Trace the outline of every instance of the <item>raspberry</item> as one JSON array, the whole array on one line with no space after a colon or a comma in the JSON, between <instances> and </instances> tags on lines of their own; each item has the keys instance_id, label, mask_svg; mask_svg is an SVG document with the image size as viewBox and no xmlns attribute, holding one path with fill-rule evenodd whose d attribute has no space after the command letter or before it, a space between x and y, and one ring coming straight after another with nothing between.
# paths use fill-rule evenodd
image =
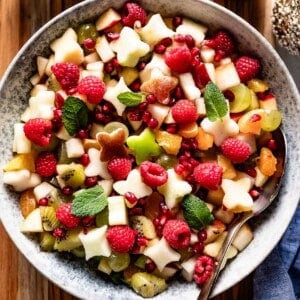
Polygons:
<instances>
[{"instance_id":1,"label":"raspberry","mask_svg":"<svg viewBox=\"0 0 300 300\"><path fill-rule=\"evenodd\" d=\"M207 71L204 63L202 62L198 63L193 69L193 76L196 86L201 89L205 87L206 85L210 80L210 78Z\"/></svg>"},{"instance_id":2,"label":"raspberry","mask_svg":"<svg viewBox=\"0 0 300 300\"><path fill-rule=\"evenodd\" d=\"M127 225L117 225L115 226L110 226L108 230L106 236L107 240L111 247L114 252L121 253L128 253L133 247L137 234L138 233Z\"/></svg>"},{"instance_id":3,"label":"raspberry","mask_svg":"<svg viewBox=\"0 0 300 300\"><path fill-rule=\"evenodd\" d=\"M221 30L219 31L218 31L214 37L214 38L206 40L203 41L203 45L207 46L210 48L214 49L216 52L214 59L215 61L219 61L223 58L231 54L234 50L234 43L233 39L230 34L227 31Z\"/></svg>"},{"instance_id":4,"label":"raspberry","mask_svg":"<svg viewBox=\"0 0 300 300\"><path fill-rule=\"evenodd\" d=\"M132 161L128 158L121 158L117 157L119 158L114 158L109 161L107 167L108 171L114 180L121 180L126 179L128 175L131 170L132 165Z\"/></svg>"},{"instance_id":5,"label":"raspberry","mask_svg":"<svg viewBox=\"0 0 300 300\"><path fill-rule=\"evenodd\" d=\"M70 229L74 228L78 226L80 222L80 218L76 216L71 213L72 208L72 204L70 203L64 203L57 208L56 212L56 216L59 221L65 226L69 229Z\"/></svg>"},{"instance_id":6,"label":"raspberry","mask_svg":"<svg viewBox=\"0 0 300 300\"><path fill-rule=\"evenodd\" d=\"M201 163L197 166L195 168L193 172L194 177L196 181L197 182L204 187L210 190L214 190L218 189L221 183L223 170L221 166L220 166L215 162L204 162L206 163Z\"/></svg>"},{"instance_id":7,"label":"raspberry","mask_svg":"<svg viewBox=\"0 0 300 300\"><path fill-rule=\"evenodd\" d=\"M198 116L197 112L197 108L193 102L189 100L184 99L177 102L176 102L174 106L172 107L171 112L172 116L176 123L184 124L187 123L191 123L197 120Z\"/></svg>"},{"instance_id":8,"label":"raspberry","mask_svg":"<svg viewBox=\"0 0 300 300\"><path fill-rule=\"evenodd\" d=\"M65 62L67 63L57 63L51 67L51 70L60 84L63 89L65 90L69 90L76 87L78 83L80 73L79 68L78 66L72 63Z\"/></svg>"},{"instance_id":9,"label":"raspberry","mask_svg":"<svg viewBox=\"0 0 300 300\"><path fill-rule=\"evenodd\" d=\"M134 27L134 25L136 21L140 21L141 25L144 26L147 20L147 14L145 10L142 7L135 3L129 2L124 5L122 15L122 22L125 26Z\"/></svg>"},{"instance_id":10,"label":"raspberry","mask_svg":"<svg viewBox=\"0 0 300 300\"><path fill-rule=\"evenodd\" d=\"M194 276L193 276L196 283L200 285L204 284L209 278L212 274L212 273L214 266L214 261L211 257L204 255L200 256L199 256L196 261L194 273Z\"/></svg>"},{"instance_id":11,"label":"raspberry","mask_svg":"<svg viewBox=\"0 0 300 300\"><path fill-rule=\"evenodd\" d=\"M241 81L244 82L246 82L255 77L258 73L260 69L260 63L258 59L253 58L246 56L241 56L235 61L235 65L236 69Z\"/></svg>"},{"instance_id":12,"label":"raspberry","mask_svg":"<svg viewBox=\"0 0 300 300\"><path fill-rule=\"evenodd\" d=\"M234 163L241 163L247 160L251 154L251 150L249 144L244 141L234 138L228 138L223 141L223 142L220 147L223 154L228 158Z\"/></svg>"},{"instance_id":13,"label":"raspberry","mask_svg":"<svg viewBox=\"0 0 300 300\"><path fill-rule=\"evenodd\" d=\"M52 152L44 151L46 152L41 152L38 156L35 162L36 174L37 172L40 176L47 177L53 176L56 172L56 169L57 161L53 153Z\"/></svg>"},{"instance_id":14,"label":"raspberry","mask_svg":"<svg viewBox=\"0 0 300 300\"><path fill-rule=\"evenodd\" d=\"M169 49L165 52L164 57L165 62L169 67L172 71L179 73L185 73L190 71L192 64L192 56L189 48L185 45L183 46L175 46Z\"/></svg>"},{"instance_id":15,"label":"raspberry","mask_svg":"<svg viewBox=\"0 0 300 300\"><path fill-rule=\"evenodd\" d=\"M191 231L188 225L185 221L177 219L170 219L172 220L168 220L164 226L163 231L163 235L166 240L171 247L175 249L183 249L188 247L190 243L191 235Z\"/></svg>"},{"instance_id":16,"label":"raspberry","mask_svg":"<svg viewBox=\"0 0 300 300\"><path fill-rule=\"evenodd\" d=\"M39 146L44 147L48 146L50 143L51 138L52 134L52 124L50 120L48 120L41 118L35 118L27 121L24 126L24 131L25 135L30 141Z\"/></svg>"},{"instance_id":17,"label":"raspberry","mask_svg":"<svg viewBox=\"0 0 300 300\"><path fill-rule=\"evenodd\" d=\"M79 93L87 96L88 103L89 102L93 104L98 104L103 98L106 89L105 84L102 80L95 76L91 75L92 76L87 76L85 77L79 82L78 87L78 91Z\"/></svg>"},{"instance_id":18,"label":"raspberry","mask_svg":"<svg viewBox=\"0 0 300 300\"><path fill-rule=\"evenodd\" d=\"M142 178L144 182L145 183L152 188L155 188L162 185L167 182L168 178L168 175L166 171L163 167L156 163L153 163L149 161L144 161L140 166L140 170Z\"/></svg>"}]
</instances>

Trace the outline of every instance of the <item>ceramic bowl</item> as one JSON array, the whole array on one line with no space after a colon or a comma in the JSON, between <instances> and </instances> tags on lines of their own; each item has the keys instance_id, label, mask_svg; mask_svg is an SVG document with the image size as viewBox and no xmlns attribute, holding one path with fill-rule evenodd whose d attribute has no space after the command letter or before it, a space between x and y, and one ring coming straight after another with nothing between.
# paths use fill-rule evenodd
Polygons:
<instances>
[{"instance_id":1,"label":"ceramic bowl","mask_svg":"<svg viewBox=\"0 0 300 300\"><path fill-rule=\"evenodd\" d=\"M288 163L283 184L278 198L266 212L255 220L254 227L255 236L251 244L234 259L226 268L222 274L214 290L213 295L217 295L234 285L255 269L264 259L274 247L286 229L296 208L300 191L300 158L299 154L300 142L300 100L297 89L286 67L272 47L258 32L243 20L231 12L209 1L189 0L179 0L175 1L167 0L140 0L141 4L147 9L166 15L185 15L203 23L212 29L221 28L226 28L231 31L238 41L242 51L256 55L261 58L264 76L277 97L280 109L283 113L283 126L288 140ZM111 6L119 8L126 0L87 0L63 12L40 29L22 48L10 65L1 82L1 128L0 135L1 163L2 167L11 157L11 146L13 138L13 124L18 121L20 115L27 103L31 86L28 79L36 72L35 60L37 55L49 55L49 42L61 35L68 26L74 26L87 20L92 20ZM41 252L38 244L19 231L20 222L22 218L18 207L18 196L1 183L0 188L0 209L1 219L6 230L17 247L31 263L36 268L56 284L77 297L84 299L137 299L141 298L125 286L113 284L104 280L83 262L75 260L68 256L52 253ZM172 281L167 291L157 296L156 299L196 299L199 292L198 288L195 284Z\"/></svg>"}]
</instances>

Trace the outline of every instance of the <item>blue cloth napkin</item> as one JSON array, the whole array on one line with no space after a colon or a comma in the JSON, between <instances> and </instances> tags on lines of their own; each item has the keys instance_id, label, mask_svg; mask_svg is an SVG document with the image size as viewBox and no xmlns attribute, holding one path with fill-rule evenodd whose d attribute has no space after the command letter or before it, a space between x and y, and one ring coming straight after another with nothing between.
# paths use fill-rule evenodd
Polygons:
<instances>
[{"instance_id":1,"label":"blue cloth napkin","mask_svg":"<svg viewBox=\"0 0 300 300\"><path fill-rule=\"evenodd\" d=\"M299 205L287 230L279 243L271 253L265 260L256 270L254 273L253 284L253 296L254 300L300 300L300 203Z\"/></svg>"}]
</instances>

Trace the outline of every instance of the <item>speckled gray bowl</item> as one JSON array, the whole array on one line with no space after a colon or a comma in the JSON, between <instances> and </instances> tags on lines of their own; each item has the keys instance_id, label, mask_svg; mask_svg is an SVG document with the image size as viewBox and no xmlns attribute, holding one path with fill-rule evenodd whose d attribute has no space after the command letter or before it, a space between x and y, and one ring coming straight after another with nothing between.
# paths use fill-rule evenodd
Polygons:
<instances>
[{"instance_id":1,"label":"speckled gray bowl","mask_svg":"<svg viewBox=\"0 0 300 300\"><path fill-rule=\"evenodd\" d=\"M285 66L277 54L264 38L254 29L241 19L227 10L208 1L186 0L144 0L140 1L145 8L167 15L185 15L205 23L211 28L228 28L236 37L241 46L241 50L259 56L262 60L264 76L277 96L280 108L284 115L283 126L287 136L288 144L288 163L284 181L278 200L261 216L255 222L255 237L251 244L230 263L222 274L214 291L214 296L231 287L255 269L263 260L277 243L287 227L296 208L300 191L300 157L299 153L300 143L300 100L297 89ZM69 25L73 26L86 20L92 20L110 6L119 7L126 1L114 0L88 0L64 12L52 20L38 31L26 44L11 63L1 82L1 130L0 135L1 167L10 159L13 130L13 124L19 120L20 114L24 109L28 100L28 95L31 87L28 79L35 73L35 56L49 54L49 42L60 35ZM101 278L85 262L75 261L69 257L57 254L40 252L38 244L19 232L19 225L22 218L18 206L18 196L1 183L0 188L0 209L1 219L8 233L16 245L30 262L47 277L59 286L77 297L85 299L137 299L141 298L124 286L117 286ZM196 285L175 281L170 283L168 290L159 296L155 299L196 299L199 291Z\"/></svg>"}]
</instances>

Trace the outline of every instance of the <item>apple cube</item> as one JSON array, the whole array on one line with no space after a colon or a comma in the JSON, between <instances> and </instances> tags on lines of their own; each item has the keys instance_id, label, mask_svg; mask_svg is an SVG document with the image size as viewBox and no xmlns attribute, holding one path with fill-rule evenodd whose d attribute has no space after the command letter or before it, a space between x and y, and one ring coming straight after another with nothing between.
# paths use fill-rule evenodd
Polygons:
<instances>
[{"instance_id":1,"label":"apple cube","mask_svg":"<svg viewBox=\"0 0 300 300\"><path fill-rule=\"evenodd\" d=\"M25 136L24 129L24 123L15 123L14 126L14 133L13 148L13 152L20 153L18 154L26 153L30 153L31 151L31 141Z\"/></svg>"},{"instance_id":2,"label":"apple cube","mask_svg":"<svg viewBox=\"0 0 300 300\"><path fill-rule=\"evenodd\" d=\"M193 77L191 73L182 73L184 74L179 74L179 80L181 87L182 88L186 98L190 100L194 100L200 97L201 96L201 92L200 90L195 84Z\"/></svg>"},{"instance_id":3,"label":"apple cube","mask_svg":"<svg viewBox=\"0 0 300 300\"><path fill-rule=\"evenodd\" d=\"M170 110L170 107L160 104L157 103L153 104L149 104L147 107L147 109L158 122L158 126L157 127L159 128L167 116Z\"/></svg>"},{"instance_id":4,"label":"apple cube","mask_svg":"<svg viewBox=\"0 0 300 300\"><path fill-rule=\"evenodd\" d=\"M206 244L208 244L214 242L226 229L226 225L222 222L219 220L217 220L215 219L212 224L208 225L206 228L207 237L204 242Z\"/></svg>"},{"instance_id":5,"label":"apple cube","mask_svg":"<svg viewBox=\"0 0 300 300\"><path fill-rule=\"evenodd\" d=\"M97 52L101 59L104 63L110 61L113 57L114 59L115 55L110 46L105 36L106 35L103 35L97 38L95 48Z\"/></svg>"},{"instance_id":6,"label":"apple cube","mask_svg":"<svg viewBox=\"0 0 300 300\"><path fill-rule=\"evenodd\" d=\"M269 96L265 98L267 99L259 100L259 106L261 109L278 110L276 98L274 96L271 95Z\"/></svg>"},{"instance_id":7,"label":"apple cube","mask_svg":"<svg viewBox=\"0 0 300 300\"><path fill-rule=\"evenodd\" d=\"M110 226L115 225L124 225L128 224L127 208L126 205L125 200L123 196L110 196L112 197L108 197L108 206L109 218L108 216L109 224Z\"/></svg>"},{"instance_id":8,"label":"apple cube","mask_svg":"<svg viewBox=\"0 0 300 300\"><path fill-rule=\"evenodd\" d=\"M42 218L41 215L40 208L36 208L23 220L20 227L20 231L24 233L41 232L43 232Z\"/></svg>"},{"instance_id":9,"label":"apple cube","mask_svg":"<svg viewBox=\"0 0 300 300\"><path fill-rule=\"evenodd\" d=\"M248 224L244 224L240 229L237 234L232 243L232 245L238 249L240 251L241 251L246 248L253 238L254 237L253 232L251 228Z\"/></svg>"},{"instance_id":10,"label":"apple cube","mask_svg":"<svg viewBox=\"0 0 300 300\"><path fill-rule=\"evenodd\" d=\"M44 74L49 60L47 60L49 59L42 56L37 56L37 67L39 76L42 77Z\"/></svg>"},{"instance_id":11,"label":"apple cube","mask_svg":"<svg viewBox=\"0 0 300 300\"><path fill-rule=\"evenodd\" d=\"M215 54L215 50L211 48L207 47L203 46L205 47L202 47L200 51L200 55L204 63L213 63Z\"/></svg>"},{"instance_id":12,"label":"apple cube","mask_svg":"<svg viewBox=\"0 0 300 300\"><path fill-rule=\"evenodd\" d=\"M214 242L206 244L204 248L203 253L210 256L214 258L216 258L219 253L227 235L227 231L223 231L217 238Z\"/></svg>"},{"instance_id":13,"label":"apple cube","mask_svg":"<svg viewBox=\"0 0 300 300\"><path fill-rule=\"evenodd\" d=\"M215 78L216 84L221 91L225 90L229 88L237 85L240 83L240 79L233 62L227 64L218 66L215 70Z\"/></svg>"},{"instance_id":14,"label":"apple cube","mask_svg":"<svg viewBox=\"0 0 300 300\"><path fill-rule=\"evenodd\" d=\"M184 278L189 282L192 282L193 280L194 271L197 258L195 256L187 260L182 263L181 264L182 269L181 273Z\"/></svg>"},{"instance_id":15,"label":"apple cube","mask_svg":"<svg viewBox=\"0 0 300 300\"><path fill-rule=\"evenodd\" d=\"M231 212L227 210L223 210L225 209L222 207L218 207L220 208L213 213L215 217L216 218L223 222L223 223L228 224L232 221L234 217L234 213Z\"/></svg>"},{"instance_id":16,"label":"apple cube","mask_svg":"<svg viewBox=\"0 0 300 300\"><path fill-rule=\"evenodd\" d=\"M97 31L101 31L108 28L113 26L121 20L121 16L120 15L115 9L111 8L110 8L103 13L101 15L96 21L96 27Z\"/></svg>"},{"instance_id":17,"label":"apple cube","mask_svg":"<svg viewBox=\"0 0 300 300\"><path fill-rule=\"evenodd\" d=\"M82 140L78 138L72 138L68 140L67 140L65 144L66 146L67 157L70 158L78 158L82 156L85 152L83 145Z\"/></svg>"}]
</instances>

